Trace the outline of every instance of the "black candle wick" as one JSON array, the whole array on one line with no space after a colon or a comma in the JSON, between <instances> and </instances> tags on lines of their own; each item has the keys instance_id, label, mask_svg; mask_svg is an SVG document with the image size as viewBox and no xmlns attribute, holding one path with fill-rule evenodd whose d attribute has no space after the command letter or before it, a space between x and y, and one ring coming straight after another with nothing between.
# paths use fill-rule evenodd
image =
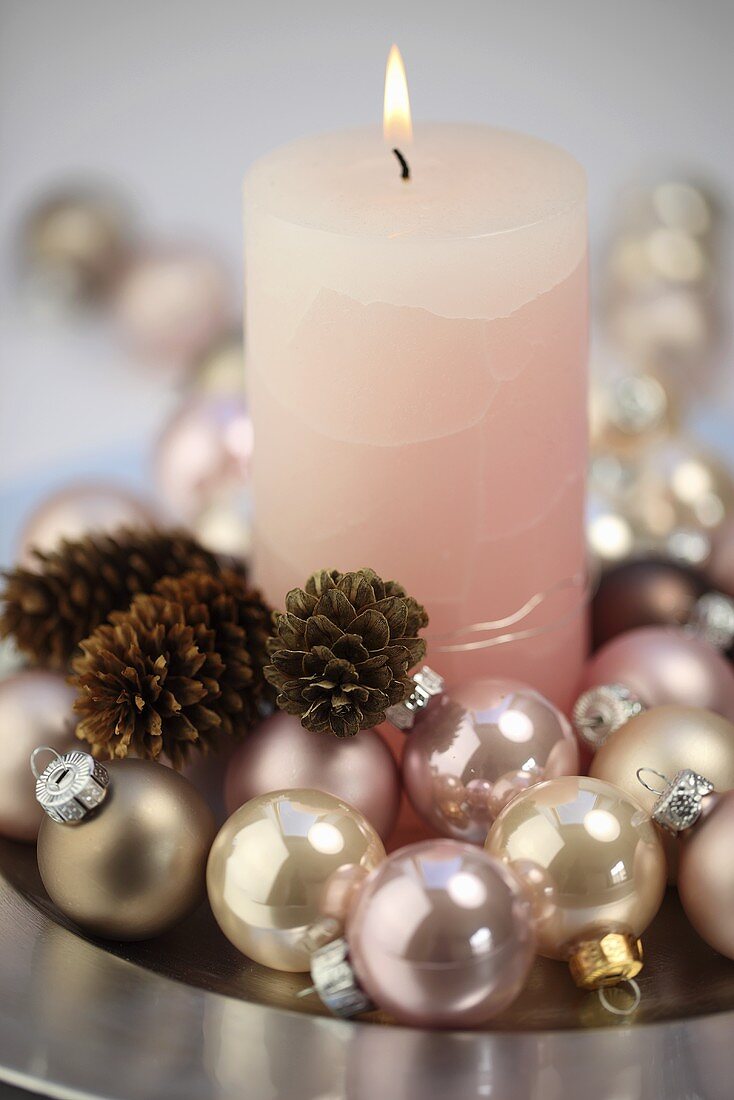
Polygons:
<instances>
[{"instance_id":1,"label":"black candle wick","mask_svg":"<svg viewBox=\"0 0 734 1100\"><path fill-rule=\"evenodd\" d=\"M405 158L399 149L393 148L392 152L393 152L400 164L401 168L401 178L406 181L410 180L410 168Z\"/></svg>"}]
</instances>

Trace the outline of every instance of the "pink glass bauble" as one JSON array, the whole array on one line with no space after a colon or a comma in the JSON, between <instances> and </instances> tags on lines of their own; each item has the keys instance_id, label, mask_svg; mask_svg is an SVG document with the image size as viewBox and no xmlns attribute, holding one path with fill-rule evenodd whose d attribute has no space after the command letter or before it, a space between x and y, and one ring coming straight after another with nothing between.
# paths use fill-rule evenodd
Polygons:
<instances>
[{"instance_id":1,"label":"pink glass bauble","mask_svg":"<svg viewBox=\"0 0 734 1100\"><path fill-rule=\"evenodd\" d=\"M550 702L527 685L501 679L471 681L436 700L407 736L403 760L403 781L409 798L423 820L443 835L482 845L492 820L515 794L540 780L577 772L579 759L577 743L566 717Z\"/></svg>"},{"instance_id":2,"label":"pink glass bauble","mask_svg":"<svg viewBox=\"0 0 734 1100\"><path fill-rule=\"evenodd\" d=\"M583 675L582 690L601 685L619 683L631 689L647 707L670 704L707 709L734 721L734 672L729 662L706 641L689 634L681 628L645 627L626 632L607 643L589 661Z\"/></svg>"},{"instance_id":3,"label":"pink glass bauble","mask_svg":"<svg viewBox=\"0 0 734 1100\"><path fill-rule=\"evenodd\" d=\"M279 711L256 728L236 750L227 768L225 783L225 801L230 814L255 796L285 789L310 788L331 794L359 810L384 840L391 833L396 821L400 799L399 775L392 755L378 734L371 730L363 730L353 737L341 739L304 729L295 717Z\"/></svg>"},{"instance_id":4,"label":"pink glass bauble","mask_svg":"<svg viewBox=\"0 0 734 1100\"><path fill-rule=\"evenodd\" d=\"M157 444L154 457L154 475L157 488L167 507L177 520L188 523L195 521L214 500L220 500L227 493L236 494L248 480L253 447L252 426L243 397L236 395L196 395L181 406L165 428Z\"/></svg>"},{"instance_id":5,"label":"pink glass bauble","mask_svg":"<svg viewBox=\"0 0 734 1100\"><path fill-rule=\"evenodd\" d=\"M217 260L203 252L181 248L169 248L141 255L131 263L117 286L114 299L115 312L124 336L135 352L146 359L177 367L188 367L209 348L214 341L230 330L233 312L232 289L226 272Z\"/></svg>"},{"instance_id":6,"label":"pink glass bauble","mask_svg":"<svg viewBox=\"0 0 734 1100\"><path fill-rule=\"evenodd\" d=\"M40 503L27 519L20 536L17 555L19 564L33 569L38 565L31 552L34 547L44 551L57 549L62 539L79 539L92 532L111 533L122 527L151 526L155 521L154 511L144 502L123 488L110 484L81 483L67 486L51 494Z\"/></svg>"},{"instance_id":7,"label":"pink glass bauble","mask_svg":"<svg viewBox=\"0 0 734 1100\"><path fill-rule=\"evenodd\" d=\"M20 671L0 682L0 835L28 842L35 841L44 813L35 798L35 781L30 766L31 752L41 746L48 746L61 754L77 745L74 733L75 722L72 709L75 693L63 676L52 672L32 669Z\"/></svg>"},{"instance_id":8,"label":"pink glass bauble","mask_svg":"<svg viewBox=\"0 0 734 1100\"><path fill-rule=\"evenodd\" d=\"M713 793L703 799L701 816L695 826L681 834L677 883L680 900L691 923L704 940L717 951L734 960L734 861L732 857L732 844L734 840L734 790L720 794Z\"/></svg>"},{"instance_id":9,"label":"pink glass bauble","mask_svg":"<svg viewBox=\"0 0 734 1100\"><path fill-rule=\"evenodd\" d=\"M517 879L481 850L449 839L423 841L398 850L370 875L351 910L345 930L352 964L359 983L377 1006L391 1014L400 1023L432 1027L460 1027L477 1025L500 1011L519 994L534 956L535 941L529 904Z\"/></svg>"},{"instance_id":10,"label":"pink glass bauble","mask_svg":"<svg viewBox=\"0 0 734 1100\"><path fill-rule=\"evenodd\" d=\"M322 916L331 918L345 924L350 913L355 904L368 873L362 865L346 864L335 871L325 883L319 903L319 910Z\"/></svg>"}]
</instances>

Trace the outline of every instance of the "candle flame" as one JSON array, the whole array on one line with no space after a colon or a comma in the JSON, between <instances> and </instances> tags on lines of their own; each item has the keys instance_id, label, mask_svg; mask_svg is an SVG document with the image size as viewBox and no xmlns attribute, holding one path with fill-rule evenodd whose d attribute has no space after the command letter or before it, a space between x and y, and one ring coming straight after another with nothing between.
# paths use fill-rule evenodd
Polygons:
<instances>
[{"instance_id":1,"label":"candle flame","mask_svg":"<svg viewBox=\"0 0 734 1100\"><path fill-rule=\"evenodd\" d=\"M383 131L386 143L392 147L400 147L412 142L412 124L406 75L403 60L398 48L394 43L390 51L386 68L384 96Z\"/></svg>"}]
</instances>

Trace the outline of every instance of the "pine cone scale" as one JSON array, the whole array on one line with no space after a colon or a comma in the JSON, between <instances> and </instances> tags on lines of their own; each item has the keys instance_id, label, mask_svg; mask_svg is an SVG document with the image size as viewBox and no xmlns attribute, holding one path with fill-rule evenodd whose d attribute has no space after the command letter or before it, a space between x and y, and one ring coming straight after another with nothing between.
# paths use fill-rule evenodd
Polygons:
<instances>
[{"instance_id":1,"label":"pine cone scale","mask_svg":"<svg viewBox=\"0 0 734 1100\"><path fill-rule=\"evenodd\" d=\"M384 583L372 569L343 574L322 570L309 578L303 590L293 589L287 596L285 613L273 615L274 635L267 644L271 662L265 669L265 678L278 690L277 705L288 713L298 714L306 729L329 732L342 738L384 721L386 707L405 698L413 687L407 673L414 655L418 661L425 651L425 643L416 637L404 637L408 626L426 625L428 617L422 607L393 582Z\"/></svg>"}]
</instances>

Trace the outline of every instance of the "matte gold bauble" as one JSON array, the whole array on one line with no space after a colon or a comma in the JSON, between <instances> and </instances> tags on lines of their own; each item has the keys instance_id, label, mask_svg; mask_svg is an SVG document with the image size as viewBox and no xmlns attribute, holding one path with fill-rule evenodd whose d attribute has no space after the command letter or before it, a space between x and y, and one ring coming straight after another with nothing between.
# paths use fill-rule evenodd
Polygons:
<instances>
[{"instance_id":1,"label":"matte gold bauble","mask_svg":"<svg viewBox=\"0 0 734 1100\"><path fill-rule=\"evenodd\" d=\"M310 970L310 952L305 942L310 926L320 918L319 901L325 882L337 868L352 863L369 871L385 858L385 850L376 831L359 812L332 795L313 790L289 790L254 797L232 815L220 831L211 850L207 871L207 886L212 910L223 932L238 949L257 962L279 970L299 972Z\"/></svg>"},{"instance_id":2,"label":"matte gold bauble","mask_svg":"<svg viewBox=\"0 0 734 1100\"><path fill-rule=\"evenodd\" d=\"M187 916L204 898L206 860L215 832L214 816L189 781L167 767L147 761L128 759L104 764L109 776L109 790L102 804L89 816L74 826L45 818L38 836L38 863L43 883L52 900L66 916L90 933L109 939L140 940L157 935Z\"/></svg>"}]
</instances>

